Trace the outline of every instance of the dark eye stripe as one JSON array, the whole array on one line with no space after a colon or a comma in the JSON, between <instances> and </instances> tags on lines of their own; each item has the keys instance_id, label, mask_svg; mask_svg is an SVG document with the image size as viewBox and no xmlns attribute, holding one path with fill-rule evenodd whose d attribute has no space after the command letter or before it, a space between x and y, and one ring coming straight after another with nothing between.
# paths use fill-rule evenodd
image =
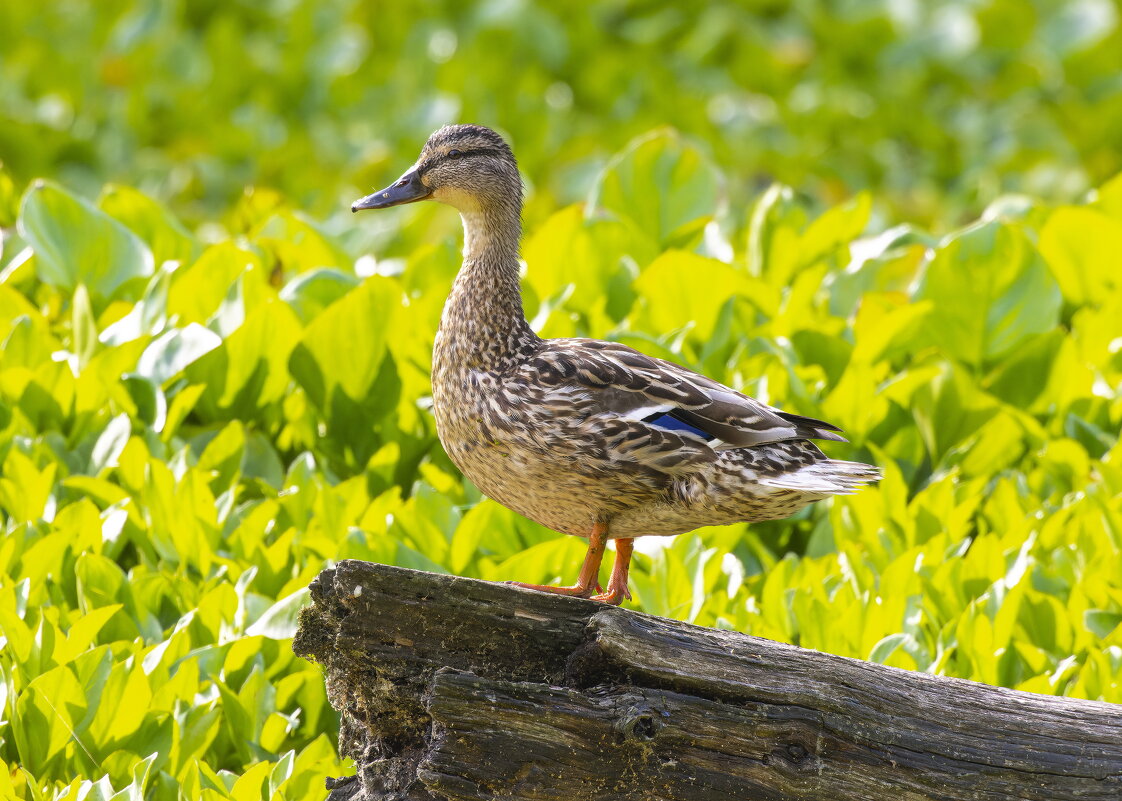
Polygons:
<instances>
[{"instance_id":1,"label":"dark eye stripe","mask_svg":"<svg viewBox=\"0 0 1122 801\"><path fill-rule=\"evenodd\" d=\"M504 151L499 148L482 147L466 150L457 149L459 154L453 157L448 153L428 159L417 170L422 176L438 164L446 162L457 161L470 156L485 155L504 155Z\"/></svg>"}]
</instances>

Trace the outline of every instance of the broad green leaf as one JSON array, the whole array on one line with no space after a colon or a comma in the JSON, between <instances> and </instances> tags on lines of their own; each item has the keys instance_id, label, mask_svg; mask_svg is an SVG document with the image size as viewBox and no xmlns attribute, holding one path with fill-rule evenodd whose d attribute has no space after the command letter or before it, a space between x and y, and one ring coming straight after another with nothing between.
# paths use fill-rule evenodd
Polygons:
<instances>
[{"instance_id":1,"label":"broad green leaf","mask_svg":"<svg viewBox=\"0 0 1122 801\"><path fill-rule=\"evenodd\" d=\"M191 261L197 248L194 239L184 226L161 204L134 188L118 184L109 184L103 190L98 200L100 209L126 226L146 243L151 250L157 267L169 260L184 263Z\"/></svg>"},{"instance_id":2,"label":"broad green leaf","mask_svg":"<svg viewBox=\"0 0 1122 801\"><path fill-rule=\"evenodd\" d=\"M186 327L173 329L156 338L144 351L137 363L137 374L158 384L162 384L177 375L189 365L222 345L222 340L215 334L201 325L190 323Z\"/></svg>"},{"instance_id":3,"label":"broad green leaf","mask_svg":"<svg viewBox=\"0 0 1122 801\"><path fill-rule=\"evenodd\" d=\"M928 320L932 342L950 356L978 368L1008 354L1033 336L1048 331L1058 323L1061 299L1058 288L1044 263L1024 233L1005 223L989 222L970 227L948 239L929 265L915 299L931 301L932 307Z\"/></svg>"},{"instance_id":4,"label":"broad green leaf","mask_svg":"<svg viewBox=\"0 0 1122 801\"><path fill-rule=\"evenodd\" d=\"M0 228L9 228L17 221L19 198L15 184L10 175L0 161ZM0 253L3 248L3 238L0 236Z\"/></svg>"},{"instance_id":5,"label":"broad green leaf","mask_svg":"<svg viewBox=\"0 0 1122 801\"><path fill-rule=\"evenodd\" d=\"M121 414L111 420L94 444L90 459L90 472L96 476L106 469L116 467L120 456L124 449L131 435L131 421L127 415Z\"/></svg>"},{"instance_id":6,"label":"broad green leaf","mask_svg":"<svg viewBox=\"0 0 1122 801\"><path fill-rule=\"evenodd\" d=\"M1061 329L1057 328L1027 340L1016 352L1001 361L985 380L985 387L997 397L1022 409L1030 409L1048 389L1052 372L1059 364L1059 355L1065 336Z\"/></svg>"},{"instance_id":7,"label":"broad green leaf","mask_svg":"<svg viewBox=\"0 0 1122 801\"><path fill-rule=\"evenodd\" d=\"M281 268L289 272L300 272L320 268L342 268L350 266L351 261L343 250L322 231L318 224L302 213L289 210L283 210L269 217L252 235L253 242L274 253Z\"/></svg>"},{"instance_id":8,"label":"broad green leaf","mask_svg":"<svg viewBox=\"0 0 1122 801\"><path fill-rule=\"evenodd\" d=\"M246 630L247 636L263 636L271 639L282 640L290 639L295 635L301 609L308 605L309 599L307 588L279 600L267 610L250 626Z\"/></svg>"},{"instance_id":9,"label":"broad green leaf","mask_svg":"<svg viewBox=\"0 0 1122 801\"><path fill-rule=\"evenodd\" d=\"M32 303L14 287L0 283L0 330L22 316L27 316L38 322L44 322L42 316Z\"/></svg>"},{"instance_id":10,"label":"broad green leaf","mask_svg":"<svg viewBox=\"0 0 1122 801\"><path fill-rule=\"evenodd\" d=\"M118 743L137 732L149 711L149 706L152 695L151 687L139 659L131 663L122 661L115 664L105 681L97 688L95 713L86 725L85 734L100 749L104 749L113 743Z\"/></svg>"},{"instance_id":11,"label":"broad green leaf","mask_svg":"<svg viewBox=\"0 0 1122 801\"><path fill-rule=\"evenodd\" d=\"M20 233L34 249L38 273L43 281L69 292L81 284L86 285L92 295L106 300L123 284L133 279L150 276L154 269L153 255L142 241L120 223L53 182L42 181L30 186L22 201L19 223Z\"/></svg>"},{"instance_id":12,"label":"broad green leaf","mask_svg":"<svg viewBox=\"0 0 1122 801\"><path fill-rule=\"evenodd\" d=\"M280 298L290 305L302 323L306 325L327 307L359 285L361 281L352 274L333 269L316 269L301 274L292 279L279 293Z\"/></svg>"},{"instance_id":13,"label":"broad green leaf","mask_svg":"<svg viewBox=\"0 0 1122 801\"><path fill-rule=\"evenodd\" d=\"M251 284L259 287L268 286L259 256L231 241L225 241L208 247L192 265L175 271L168 296L167 306L169 315L178 316L180 323L205 323L213 316L239 276L252 276ZM243 286L243 295L249 291Z\"/></svg>"},{"instance_id":14,"label":"broad green leaf","mask_svg":"<svg viewBox=\"0 0 1122 801\"><path fill-rule=\"evenodd\" d=\"M753 286L750 278L727 264L684 251L668 250L660 256L636 278L634 285L645 306L641 317L645 330L664 333L691 325L695 326L699 338L706 338L712 331L722 306L734 295L749 293Z\"/></svg>"},{"instance_id":15,"label":"broad green leaf","mask_svg":"<svg viewBox=\"0 0 1122 801\"><path fill-rule=\"evenodd\" d=\"M196 384L183 387L174 394L168 407L163 433L165 438L175 434L184 420L191 412L206 389L205 385Z\"/></svg>"},{"instance_id":16,"label":"broad green leaf","mask_svg":"<svg viewBox=\"0 0 1122 801\"><path fill-rule=\"evenodd\" d=\"M1122 221L1085 207L1061 207L1050 216L1041 233L1040 248L1066 300L1074 304L1099 305L1122 286L1122 272L1119 268L1119 255L1122 251Z\"/></svg>"},{"instance_id":17,"label":"broad green leaf","mask_svg":"<svg viewBox=\"0 0 1122 801\"><path fill-rule=\"evenodd\" d=\"M167 322L167 303L172 271L161 267L149 281L142 297L127 314L104 329L99 338L102 343L110 345L117 345L137 339L142 336L159 334L164 328Z\"/></svg>"},{"instance_id":18,"label":"broad green leaf","mask_svg":"<svg viewBox=\"0 0 1122 801\"><path fill-rule=\"evenodd\" d=\"M280 490L284 482L284 467L271 438L260 431L253 431L247 438L243 470L246 478L259 480L274 490Z\"/></svg>"},{"instance_id":19,"label":"broad green leaf","mask_svg":"<svg viewBox=\"0 0 1122 801\"><path fill-rule=\"evenodd\" d=\"M82 555L76 562L75 571L77 581L76 586L82 608L86 611L95 608L116 603L122 600L121 596L127 585L127 579L124 571L111 560L98 554L87 553Z\"/></svg>"},{"instance_id":20,"label":"broad green leaf","mask_svg":"<svg viewBox=\"0 0 1122 801\"><path fill-rule=\"evenodd\" d=\"M14 447L6 454L2 464L2 478L0 478L0 507L6 509L17 521L28 521L37 519L47 511L50 504L56 478L60 465L56 462L49 462L40 469L33 459Z\"/></svg>"},{"instance_id":21,"label":"broad green leaf","mask_svg":"<svg viewBox=\"0 0 1122 801\"><path fill-rule=\"evenodd\" d=\"M123 607L119 604L114 604L92 610L75 621L67 632L66 642L57 647L53 657L61 664L68 662L95 645L98 634L105 626L108 621Z\"/></svg>"},{"instance_id":22,"label":"broad green leaf","mask_svg":"<svg viewBox=\"0 0 1122 801\"><path fill-rule=\"evenodd\" d=\"M931 459L936 462L951 448L976 432L991 418L998 413L997 402L980 390L974 382L962 369L944 365L940 373L918 388L912 397L911 406L917 427L927 446Z\"/></svg>"},{"instance_id":23,"label":"broad green leaf","mask_svg":"<svg viewBox=\"0 0 1122 801\"><path fill-rule=\"evenodd\" d=\"M261 797L261 789L263 783L273 767L271 763L262 761L246 770L237 780L231 789L229 797L232 801L258 801Z\"/></svg>"},{"instance_id":24,"label":"broad green leaf","mask_svg":"<svg viewBox=\"0 0 1122 801\"><path fill-rule=\"evenodd\" d=\"M717 168L693 145L672 129L660 129L636 139L609 162L596 184L589 202L590 212L604 210L633 226L635 230L661 247L687 247L699 237L701 230L716 214L722 202L723 179Z\"/></svg>"},{"instance_id":25,"label":"broad green leaf","mask_svg":"<svg viewBox=\"0 0 1122 801\"><path fill-rule=\"evenodd\" d=\"M148 788L153 766L160 754L153 753L143 759L137 760L131 769L131 780L129 785L113 796L113 801L145 801L149 797Z\"/></svg>"},{"instance_id":26,"label":"broad green leaf","mask_svg":"<svg viewBox=\"0 0 1122 801\"><path fill-rule=\"evenodd\" d=\"M848 243L849 260L842 271L833 272L829 277L829 307L832 314L843 317L853 314L869 293L878 292L903 296L910 292L910 288L926 263L926 255L937 243L935 239L920 232L908 225L899 225L880 233Z\"/></svg>"},{"instance_id":27,"label":"broad green leaf","mask_svg":"<svg viewBox=\"0 0 1122 801\"><path fill-rule=\"evenodd\" d=\"M1092 609L1084 612L1084 626L1102 640L1108 638L1122 623L1122 611L1114 611L1099 609Z\"/></svg>"},{"instance_id":28,"label":"broad green leaf","mask_svg":"<svg viewBox=\"0 0 1122 801\"><path fill-rule=\"evenodd\" d=\"M532 583L571 583L573 566L579 567L579 561L583 552L587 550L587 544L574 537L559 535L528 546L510 556L483 575L486 579L499 581L510 580Z\"/></svg>"},{"instance_id":29,"label":"broad green leaf","mask_svg":"<svg viewBox=\"0 0 1122 801\"><path fill-rule=\"evenodd\" d=\"M805 211L795 202L793 191L788 187L774 183L761 196L752 208L748 225L746 262L750 274L759 277L768 277L772 284L778 286L783 285L797 262L799 251L798 233L806 221ZM773 281L770 276L777 276Z\"/></svg>"},{"instance_id":30,"label":"broad green leaf","mask_svg":"<svg viewBox=\"0 0 1122 801\"><path fill-rule=\"evenodd\" d=\"M295 758L295 751L289 750L283 754L280 758L273 766L269 776L268 792L270 798L281 788L288 779L292 777Z\"/></svg>"},{"instance_id":31,"label":"broad green leaf","mask_svg":"<svg viewBox=\"0 0 1122 801\"><path fill-rule=\"evenodd\" d=\"M235 421L225 426L208 444L200 455L197 466L199 470L217 472L215 484L221 487L228 486L236 475L241 471L245 453L246 441L245 429L241 422Z\"/></svg>"},{"instance_id":32,"label":"broad green leaf","mask_svg":"<svg viewBox=\"0 0 1122 801\"><path fill-rule=\"evenodd\" d=\"M1098 188L1095 206L1117 221L1122 221L1122 172L1120 172Z\"/></svg>"},{"instance_id":33,"label":"broad green leaf","mask_svg":"<svg viewBox=\"0 0 1122 801\"><path fill-rule=\"evenodd\" d=\"M0 627L4 641L4 647L14 653L19 662L25 662L30 658L33 646L34 633L24 619L24 614L18 610L13 598L14 592L10 587L0 590L5 595L0 603Z\"/></svg>"},{"instance_id":34,"label":"broad green leaf","mask_svg":"<svg viewBox=\"0 0 1122 801\"><path fill-rule=\"evenodd\" d=\"M387 336L393 329L392 321L400 303L400 292L392 281L374 276L323 311L306 329L291 358L290 367L293 375L320 409L327 412L340 394L355 402L364 401L371 395L386 351Z\"/></svg>"},{"instance_id":35,"label":"broad green leaf","mask_svg":"<svg viewBox=\"0 0 1122 801\"><path fill-rule=\"evenodd\" d=\"M791 338L791 342L797 352L799 361L806 365L818 365L825 371L827 381L830 386L838 384L854 350L846 341L815 330L799 330Z\"/></svg>"},{"instance_id":36,"label":"broad green leaf","mask_svg":"<svg viewBox=\"0 0 1122 801\"><path fill-rule=\"evenodd\" d=\"M852 353L855 361L871 364L909 352L927 343L922 333L924 324L931 311L932 303L928 301L911 302L904 296L894 293L867 292L863 297L853 325L853 332L856 343Z\"/></svg>"},{"instance_id":37,"label":"broad green leaf","mask_svg":"<svg viewBox=\"0 0 1122 801\"><path fill-rule=\"evenodd\" d=\"M1006 412L1000 412L981 424L973 437L967 438L960 448L961 460L957 462L964 475L983 477L995 475L1023 457L1028 443L1025 430L1012 415Z\"/></svg>"},{"instance_id":38,"label":"broad green leaf","mask_svg":"<svg viewBox=\"0 0 1122 801\"><path fill-rule=\"evenodd\" d=\"M824 213L807 226L800 238L800 262L806 266L840 248L848 246L851 241L857 239L868 224L872 206L872 198L868 192L862 192L846 203L834 207Z\"/></svg>"},{"instance_id":39,"label":"broad green leaf","mask_svg":"<svg viewBox=\"0 0 1122 801\"><path fill-rule=\"evenodd\" d=\"M463 573L469 564L478 558L481 543L486 541L487 532L501 524L504 516L500 507L492 501L484 501L472 507L465 515L455 530L449 549L449 565L453 573Z\"/></svg>"},{"instance_id":40,"label":"broad green leaf","mask_svg":"<svg viewBox=\"0 0 1122 801\"><path fill-rule=\"evenodd\" d=\"M286 367L292 349L300 338L301 328L299 321L286 303L276 300L262 304L247 316L243 324L226 337L219 345L185 368L185 375L192 384L204 384L207 388L197 406L211 419L228 419L232 417L254 419L260 409L281 399L290 385Z\"/></svg>"},{"instance_id":41,"label":"broad green leaf","mask_svg":"<svg viewBox=\"0 0 1122 801\"><path fill-rule=\"evenodd\" d=\"M153 381L140 375L129 374L121 377L121 381L136 407L136 416L145 424L157 432L162 431L167 420L168 407L166 397L161 387Z\"/></svg>"},{"instance_id":42,"label":"broad green leaf","mask_svg":"<svg viewBox=\"0 0 1122 801\"><path fill-rule=\"evenodd\" d=\"M14 731L19 762L35 773L41 773L50 760L73 740L87 709L86 694L69 666L60 666L46 672L31 681L16 700L14 711L21 723Z\"/></svg>"},{"instance_id":43,"label":"broad green leaf","mask_svg":"<svg viewBox=\"0 0 1122 801\"><path fill-rule=\"evenodd\" d=\"M524 248L527 270L524 284L540 301L563 296L565 311L595 319L594 314L605 308L610 313L626 312L632 299L622 297L621 287L614 286L616 277L625 272L622 261L630 253L645 262L656 253L635 253L634 238L628 235L626 227L618 221L602 217L586 218L580 205L572 205L555 213L539 226L526 242ZM629 284L629 276L623 274L622 278Z\"/></svg>"},{"instance_id":44,"label":"broad green leaf","mask_svg":"<svg viewBox=\"0 0 1122 801\"><path fill-rule=\"evenodd\" d=\"M13 320L10 328L0 344L0 358L5 369L16 367L34 368L50 360L52 353L56 351L60 345L50 334L46 322L38 315L20 315Z\"/></svg>"}]
</instances>

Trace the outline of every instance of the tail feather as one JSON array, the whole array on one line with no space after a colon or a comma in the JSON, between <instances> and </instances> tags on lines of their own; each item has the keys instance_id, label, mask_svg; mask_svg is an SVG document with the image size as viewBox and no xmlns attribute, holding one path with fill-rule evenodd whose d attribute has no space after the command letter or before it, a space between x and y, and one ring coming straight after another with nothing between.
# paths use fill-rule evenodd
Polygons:
<instances>
[{"instance_id":1,"label":"tail feather","mask_svg":"<svg viewBox=\"0 0 1122 801\"><path fill-rule=\"evenodd\" d=\"M851 494L866 484L877 481L882 477L881 470L874 466L862 463L828 459L802 467L795 471L774 476L763 477L759 479L759 483L774 487L827 495L840 494Z\"/></svg>"}]
</instances>

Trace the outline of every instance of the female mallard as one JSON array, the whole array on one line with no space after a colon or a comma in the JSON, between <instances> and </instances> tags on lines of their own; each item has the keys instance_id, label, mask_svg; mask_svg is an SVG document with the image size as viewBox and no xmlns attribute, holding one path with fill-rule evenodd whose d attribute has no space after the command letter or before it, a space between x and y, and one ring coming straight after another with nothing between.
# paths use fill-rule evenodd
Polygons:
<instances>
[{"instance_id":1,"label":"female mallard","mask_svg":"<svg viewBox=\"0 0 1122 801\"><path fill-rule=\"evenodd\" d=\"M781 518L830 495L848 493L880 476L877 467L827 458L809 439L845 441L831 424L775 409L697 373L616 343L579 338L543 340L530 329L522 310L518 254L521 231L522 185L512 151L496 132L477 125L453 125L434 132L417 161L394 185L356 201L351 210L385 208L431 198L459 209L465 230L464 260L444 310L433 348L433 400L439 438L453 462L489 497L551 529L589 539L588 551L575 586L519 585L618 604L629 594L627 580L634 536L675 535L703 526ZM606 592L594 596L607 539L615 539L617 555Z\"/></svg>"}]
</instances>

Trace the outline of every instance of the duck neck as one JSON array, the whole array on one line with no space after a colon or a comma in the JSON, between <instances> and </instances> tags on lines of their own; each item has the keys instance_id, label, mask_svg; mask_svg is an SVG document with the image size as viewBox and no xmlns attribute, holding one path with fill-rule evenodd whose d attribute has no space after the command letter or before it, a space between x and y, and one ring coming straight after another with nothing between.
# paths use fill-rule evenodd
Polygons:
<instances>
[{"instance_id":1,"label":"duck neck","mask_svg":"<svg viewBox=\"0 0 1122 801\"><path fill-rule=\"evenodd\" d=\"M521 297L518 250L521 231L520 208L513 206L508 207L461 210L465 234L464 259L443 312L441 323L441 345L449 364L469 368L499 369L517 359L520 353L540 341L525 319Z\"/></svg>"}]
</instances>

